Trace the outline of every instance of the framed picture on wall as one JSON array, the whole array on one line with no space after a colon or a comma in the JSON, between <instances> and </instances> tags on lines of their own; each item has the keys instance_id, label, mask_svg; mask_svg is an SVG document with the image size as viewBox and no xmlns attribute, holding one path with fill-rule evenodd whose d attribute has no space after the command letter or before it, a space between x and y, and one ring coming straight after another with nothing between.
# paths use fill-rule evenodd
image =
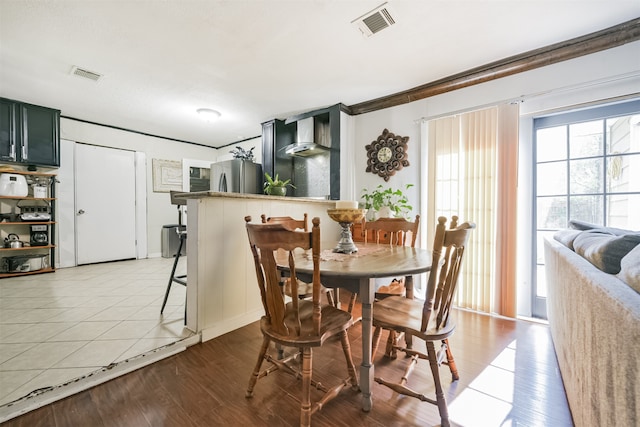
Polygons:
<instances>
[{"instance_id":1,"label":"framed picture on wall","mask_svg":"<svg viewBox=\"0 0 640 427\"><path fill-rule=\"evenodd\" d=\"M182 165L180 161L165 160L159 159L152 159L153 187L153 192L170 192L171 190L178 191L182 191Z\"/></svg>"}]
</instances>

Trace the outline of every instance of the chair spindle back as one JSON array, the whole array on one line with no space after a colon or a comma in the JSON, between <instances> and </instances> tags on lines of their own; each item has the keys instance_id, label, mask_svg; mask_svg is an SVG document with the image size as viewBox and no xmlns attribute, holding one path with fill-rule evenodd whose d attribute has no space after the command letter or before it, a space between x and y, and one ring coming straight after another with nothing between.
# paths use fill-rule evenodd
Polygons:
<instances>
[{"instance_id":1,"label":"chair spindle back","mask_svg":"<svg viewBox=\"0 0 640 427\"><path fill-rule=\"evenodd\" d=\"M375 243L379 243L381 238L381 234L385 232L389 234L391 245L402 246L407 245L407 236L409 233L411 237L410 244L411 248L415 246L419 225L420 215L416 215L415 220L412 222L402 218L381 218L375 221L365 221L363 228L366 243L368 240L368 231L373 230L373 239Z\"/></svg>"},{"instance_id":2,"label":"chair spindle back","mask_svg":"<svg viewBox=\"0 0 640 427\"><path fill-rule=\"evenodd\" d=\"M319 261L320 257L320 239L319 218L312 218L313 227L311 231L293 231L281 223L251 224L251 216L246 216L245 220L250 246L254 259L257 280L266 317L275 331L284 336L319 335L321 318ZM314 269L313 274L312 319L312 331L301 330L300 315L300 301L296 298L292 298L291 303L286 305L281 286L281 275L278 269L278 262L286 262L290 270L292 295L298 295L298 284L293 251L298 248L311 251Z\"/></svg>"},{"instance_id":3,"label":"chair spindle back","mask_svg":"<svg viewBox=\"0 0 640 427\"><path fill-rule=\"evenodd\" d=\"M433 311L437 311L436 316L436 328L440 328L447 323L452 303L455 293L464 252L471 230L476 227L475 223L467 222L457 226L458 217L453 215L449 230L445 229L446 217L439 217L434 240L432 268L428 279L425 303L423 308L422 331L425 331L428 325Z\"/></svg>"}]
</instances>

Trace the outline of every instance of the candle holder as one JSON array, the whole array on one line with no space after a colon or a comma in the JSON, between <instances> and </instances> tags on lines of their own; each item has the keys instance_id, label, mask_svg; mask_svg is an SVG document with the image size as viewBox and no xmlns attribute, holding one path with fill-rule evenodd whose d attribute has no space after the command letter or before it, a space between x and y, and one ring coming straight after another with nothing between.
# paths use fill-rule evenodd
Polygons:
<instances>
[{"instance_id":1,"label":"candle holder","mask_svg":"<svg viewBox=\"0 0 640 427\"><path fill-rule=\"evenodd\" d=\"M351 228L351 224L362 219L368 210L364 209L328 209L327 212L330 218L339 223L342 228L340 240L337 245L332 252L349 254L359 251L352 239Z\"/></svg>"}]
</instances>

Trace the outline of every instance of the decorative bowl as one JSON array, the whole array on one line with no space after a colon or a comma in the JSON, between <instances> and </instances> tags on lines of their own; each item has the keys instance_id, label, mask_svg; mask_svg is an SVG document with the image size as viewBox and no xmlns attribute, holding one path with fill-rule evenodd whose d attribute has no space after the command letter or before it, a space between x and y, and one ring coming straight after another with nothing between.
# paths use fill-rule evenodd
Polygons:
<instances>
[{"instance_id":1,"label":"decorative bowl","mask_svg":"<svg viewBox=\"0 0 640 427\"><path fill-rule=\"evenodd\" d=\"M348 223L352 223L361 220L365 215L367 211L366 209L328 209L327 212L330 218L337 222Z\"/></svg>"}]
</instances>

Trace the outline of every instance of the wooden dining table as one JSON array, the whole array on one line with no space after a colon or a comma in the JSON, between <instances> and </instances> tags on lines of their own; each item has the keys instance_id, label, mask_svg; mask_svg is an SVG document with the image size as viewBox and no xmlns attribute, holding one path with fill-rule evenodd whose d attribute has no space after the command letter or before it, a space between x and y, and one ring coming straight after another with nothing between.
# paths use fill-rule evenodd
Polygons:
<instances>
[{"instance_id":1,"label":"wooden dining table","mask_svg":"<svg viewBox=\"0 0 640 427\"><path fill-rule=\"evenodd\" d=\"M372 329L373 311L372 304L374 299L376 278L409 276L427 272L431 269L432 255L428 250L403 246L396 246L366 243L357 243L358 252L350 254L333 253L331 249L323 250L321 254L320 271L321 281L324 286L330 288L341 288L359 294L362 305L362 360L360 368L360 388L362 392L362 407L364 411L370 411L372 407L372 387L374 375L374 367L372 359ZM300 251L295 254L295 260L296 272L301 280L310 281L310 275L313 270L313 262L309 252ZM288 267L286 260L278 260L279 268L286 274ZM407 280L407 293L413 293L411 280Z\"/></svg>"}]
</instances>

